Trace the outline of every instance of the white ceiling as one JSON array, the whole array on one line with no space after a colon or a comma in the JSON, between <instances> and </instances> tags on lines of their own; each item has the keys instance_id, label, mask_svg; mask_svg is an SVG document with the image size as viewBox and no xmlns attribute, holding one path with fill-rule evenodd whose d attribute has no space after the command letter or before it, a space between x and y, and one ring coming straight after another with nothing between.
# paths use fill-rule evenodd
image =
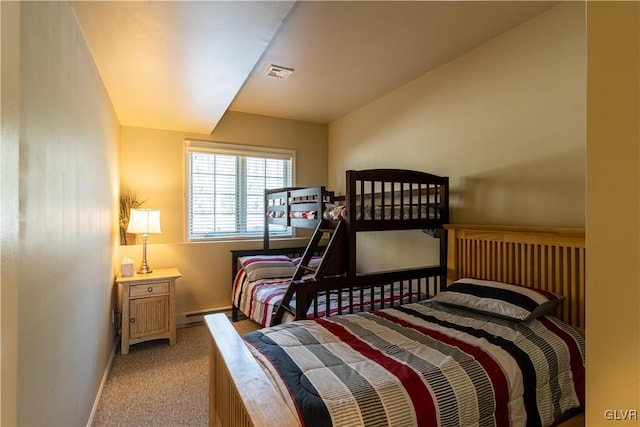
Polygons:
<instances>
[{"instance_id":1,"label":"white ceiling","mask_svg":"<svg viewBox=\"0 0 640 427\"><path fill-rule=\"evenodd\" d=\"M297 3L281 1L180 1L171 2L136 1L77 1L72 5L121 124L209 134L227 110L252 113L326 124L416 78L428 71L484 43L551 7L558 2L524 1L372 1L302 1ZM266 76L270 64L294 68L293 76L283 80Z\"/></svg>"}]
</instances>

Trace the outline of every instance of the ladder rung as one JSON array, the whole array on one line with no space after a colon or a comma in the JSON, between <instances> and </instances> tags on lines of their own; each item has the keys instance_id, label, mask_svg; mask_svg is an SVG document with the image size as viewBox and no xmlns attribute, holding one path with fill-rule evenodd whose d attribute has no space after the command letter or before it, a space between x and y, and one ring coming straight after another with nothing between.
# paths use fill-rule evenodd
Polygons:
<instances>
[{"instance_id":1,"label":"ladder rung","mask_svg":"<svg viewBox=\"0 0 640 427\"><path fill-rule=\"evenodd\" d=\"M286 311L295 316L296 315L295 310L291 307L287 305L282 305L282 309Z\"/></svg>"},{"instance_id":2,"label":"ladder rung","mask_svg":"<svg viewBox=\"0 0 640 427\"><path fill-rule=\"evenodd\" d=\"M304 265L300 265L300 269L301 268L307 271L312 272L313 272L317 271L317 267L313 267Z\"/></svg>"}]
</instances>

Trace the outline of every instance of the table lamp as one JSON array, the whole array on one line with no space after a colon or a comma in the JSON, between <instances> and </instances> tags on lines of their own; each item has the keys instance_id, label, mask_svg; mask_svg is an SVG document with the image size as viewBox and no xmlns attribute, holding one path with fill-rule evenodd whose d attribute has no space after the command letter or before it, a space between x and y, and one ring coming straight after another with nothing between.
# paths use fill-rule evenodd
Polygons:
<instances>
[{"instance_id":1,"label":"table lamp","mask_svg":"<svg viewBox=\"0 0 640 427\"><path fill-rule=\"evenodd\" d=\"M138 273L143 274L151 273L152 271L147 262L147 258L146 254L147 248L148 234L155 233L161 233L160 222L160 211L156 209L130 209L130 218L127 230L127 233L142 234L143 242L143 259Z\"/></svg>"}]
</instances>

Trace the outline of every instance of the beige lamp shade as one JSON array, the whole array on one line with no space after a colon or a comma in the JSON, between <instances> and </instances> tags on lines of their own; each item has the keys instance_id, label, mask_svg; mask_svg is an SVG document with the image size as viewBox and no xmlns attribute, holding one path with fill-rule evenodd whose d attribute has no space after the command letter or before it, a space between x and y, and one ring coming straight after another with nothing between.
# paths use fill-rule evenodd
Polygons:
<instances>
[{"instance_id":1,"label":"beige lamp shade","mask_svg":"<svg viewBox=\"0 0 640 427\"><path fill-rule=\"evenodd\" d=\"M160 211L156 209L130 209L130 220L126 232L134 234L156 234L161 233L160 220Z\"/></svg>"}]
</instances>

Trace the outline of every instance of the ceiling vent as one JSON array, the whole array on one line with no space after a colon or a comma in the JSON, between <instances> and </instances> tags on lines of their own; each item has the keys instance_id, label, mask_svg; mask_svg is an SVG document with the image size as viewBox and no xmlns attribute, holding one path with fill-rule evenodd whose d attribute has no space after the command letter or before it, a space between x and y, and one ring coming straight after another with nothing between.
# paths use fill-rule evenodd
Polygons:
<instances>
[{"instance_id":1,"label":"ceiling vent","mask_svg":"<svg viewBox=\"0 0 640 427\"><path fill-rule=\"evenodd\" d=\"M274 77L280 79L284 79L288 77L293 73L294 69L271 64L273 65L270 65L267 71L267 75L271 77Z\"/></svg>"}]
</instances>

